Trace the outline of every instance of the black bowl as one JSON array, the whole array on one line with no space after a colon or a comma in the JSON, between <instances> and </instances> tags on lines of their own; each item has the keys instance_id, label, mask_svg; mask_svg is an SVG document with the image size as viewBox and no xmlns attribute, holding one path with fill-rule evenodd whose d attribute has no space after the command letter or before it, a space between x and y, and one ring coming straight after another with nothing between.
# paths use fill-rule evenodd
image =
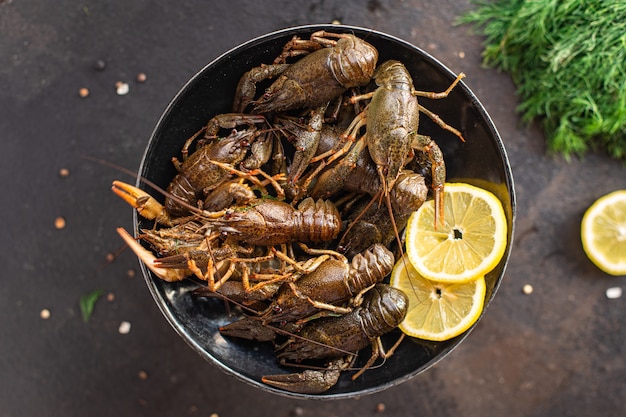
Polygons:
<instances>
[{"instance_id":1,"label":"black bowl","mask_svg":"<svg viewBox=\"0 0 626 417\"><path fill-rule=\"evenodd\" d=\"M246 70L264 63L271 63L286 42L296 35L305 38L317 30L351 33L365 39L379 50L379 64L390 58L402 61L413 76L416 90L444 91L456 76L433 57L411 44L386 34L363 28L338 25L311 25L282 30L253 39L223 54L197 73L180 91L169 105L158 122L147 146L140 168L141 176L165 188L176 173L171 162L172 156L178 156L185 140L198 130L214 115L230 111L234 92L239 79ZM142 264L142 270L147 284L156 302L169 322L185 341L201 356L228 374L263 390L292 397L332 399L360 396L380 391L403 382L430 368L464 340L470 331L445 342L424 342L406 338L392 357L383 366L367 371L354 382L347 372L332 389L321 395L292 394L261 383L261 376L285 372L278 364L271 345L244 343L226 339L219 334L218 327L235 320L228 315L221 300L198 301L190 293L198 285L192 282L168 283L157 278ZM486 188L498 196L504 207L508 223L508 243L506 252L498 266L487 275L486 307L493 298L503 277L510 251L514 228L515 202L512 173L503 143L489 116L475 96L462 81L446 99L434 100L419 99L421 103L437 114L450 125L460 129L466 139L465 144L455 136L437 126L427 117L421 116L419 132L436 139L444 154L448 181L462 181ZM149 227L149 223L135 215L134 224L136 228ZM392 343L399 334L386 335L386 343ZM153 194L155 193L139 181L136 185ZM367 360L370 349L366 349L360 356Z\"/></svg>"}]
</instances>

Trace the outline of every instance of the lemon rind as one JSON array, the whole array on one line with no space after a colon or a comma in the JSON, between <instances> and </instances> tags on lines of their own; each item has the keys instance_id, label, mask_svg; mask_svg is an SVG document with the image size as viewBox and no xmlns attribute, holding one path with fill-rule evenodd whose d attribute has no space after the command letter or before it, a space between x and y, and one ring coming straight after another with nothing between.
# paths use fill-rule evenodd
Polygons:
<instances>
[{"instance_id":1,"label":"lemon rind","mask_svg":"<svg viewBox=\"0 0 626 417\"><path fill-rule=\"evenodd\" d=\"M432 341L447 341L464 333L472 327L480 318L484 309L484 305L486 292L486 283L484 275L468 283L459 283L461 284L441 282L441 284L448 285L473 285L476 287L473 292L472 303L472 308L455 326L446 328L446 330L438 333L430 331L423 331L419 327L408 325L411 321L410 316L411 308L404 321L398 327L402 332L411 337ZM401 269L405 269L407 266L401 259L396 265L392 274L391 285L397 288L404 289L399 284ZM433 284L437 283L422 277ZM413 296L409 295L410 301Z\"/></svg>"},{"instance_id":2,"label":"lemon rind","mask_svg":"<svg viewBox=\"0 0 626 417\"><path fill-rule=\"evenodd\" d=\"M605 210L608 206L613 204L618 201L626 201L626 190L617 190L598 198L586 211L583 216L581 223L581 240L583 249L588 257L599 269L608 274L615 276L619 276L626 275L626 262L622 263L616 263L605 256L602 250L595 244L593 228L594 222Z\"/></svg>"}]
</instances>

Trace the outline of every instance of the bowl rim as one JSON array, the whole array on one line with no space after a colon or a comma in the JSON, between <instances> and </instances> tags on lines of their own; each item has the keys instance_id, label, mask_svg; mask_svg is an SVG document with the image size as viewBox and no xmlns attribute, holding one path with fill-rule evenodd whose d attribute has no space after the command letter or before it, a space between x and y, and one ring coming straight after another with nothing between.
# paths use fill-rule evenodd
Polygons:
<instances>
[{"instance_id":1,"label":"bowl rim","mask_svg":"<svg viewBox=\"0 0 626 417\"><path fill-rule=\"evenodd\" d=\"M152 297L170 325L197 354L228 375L259 389L289 398L327 400L354 398L377 393L405 382L435 365L462 343L482 318L503 280L513 244L516 214L516 202L514 181L507 153L502 140L491 118L480 101L462 80L457 86L463 89L464 93L476 108L488 129L488 133L493 137L503 164L505 181L511 205L510 237L507 249L501 261L503 268L496 280L491 296L485 302L483 311L474 325L455 339L453 344L441 351L439 355L422 366L404 375L377 386L354 391L326 394L305 394L289 392L275 388L235 371L202 347L186 329L169 308L166 300L155 284L151 271L139 260L140 268ZM142 156L138 171L142 176L146 165L151 143L179 100L198 79L209 69L240 50L290 34L323 30L346 32L371 33L387 41L399 44L420 54L422 58L453 79L457 76L436 58L412 43L392 35L370 28L340 24L308 24L288 27L257 36L235 46L213 59L187 80L170 101L155 125ZM133 209L133 225L136 238L138 233L139 217L137 211ZM142 186L142 179L139 175L136 182L137 187Z\"/></svg>"}]
</instances>

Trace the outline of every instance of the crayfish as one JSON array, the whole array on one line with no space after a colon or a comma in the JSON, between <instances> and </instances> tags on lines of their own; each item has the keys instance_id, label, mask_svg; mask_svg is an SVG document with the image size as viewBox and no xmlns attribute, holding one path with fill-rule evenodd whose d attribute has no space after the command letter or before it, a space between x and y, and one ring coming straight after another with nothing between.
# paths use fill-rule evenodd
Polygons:
<instances>
[{"instance_id":1,"label":"crayfish","mask_svg":"<svg viewBox=\"0 0 626 417\"><path fill-rule=\"evenodd\" d=\"M410 215L425 202L431 189L436 208L435 226L443 220L443 189L446 176L444 156L434 140L418 133L420 111L464 141L463 135L417 102L417 97L444 99L462 78L462 74L441 94L415 90L410 72L400 61L390 60L378 65L378 51L366 41L350 34L316 32L307 41L294 36L272 63L244 72L234 93L232 112L213 116L199 131L186 140L180 152L181 160L171 155L177 174L163 193L164 203L141 189L119 181L113 182L113 191L147 219L155 221L153 227L140 230L136 239L123 229L117 229L121 237L156 276L171 283L190 278L199 285L191 294L198 303L208 296L225 298L238 306L241 316L219 330L229 339L241 338L275 343L279 363L304 366L324 362L325 369L310 368L300 373L264 376L263 382L290 391L318 394L334 386L342 372L353 370L359 350L371 345L372 357L352 377L360 377L380 356L389 357L405 336L385 351L379 337L395 330L407 312L406 295L384 283L402 250L401 234ZM255 84L276 78L258 98Z\"/></svg>"}]
</instances>

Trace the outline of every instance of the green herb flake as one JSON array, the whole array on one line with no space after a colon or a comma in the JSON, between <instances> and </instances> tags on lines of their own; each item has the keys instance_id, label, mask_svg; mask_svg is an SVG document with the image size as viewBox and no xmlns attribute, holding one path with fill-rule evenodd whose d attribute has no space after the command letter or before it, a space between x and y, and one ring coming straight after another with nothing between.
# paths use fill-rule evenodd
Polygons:
<instances>
[{"instance_id":1,"label":"green herb flake","mask_svg":"<svg viewBox=\"0 0 626 417\"><path fill-rule=\"evenodd\" d=\"M626 159L626 2L602 0L498 0L494 1L474 0L477 8L460 17L459 24L473 24L477 32L485 36L483 55L483 64L508 72L516 85L520 103L518 109L524 122L539 121L544 130L549 151L561 154L568 158L572 155L581 155L590 150L603 150L616 159Z\"/></svg>"},{"instance_id":2,"label":"green herb flake","mask_svg":"<svg viewBox=\"0 0 626 417\"><path fill-rule=\"evenodd\" d=\"M95 305L97 301L103 294L103 290L98 289L82 296L80 299L79 304L84 323L88 322L93 312Z\"/></svg>"}]
</instances>

